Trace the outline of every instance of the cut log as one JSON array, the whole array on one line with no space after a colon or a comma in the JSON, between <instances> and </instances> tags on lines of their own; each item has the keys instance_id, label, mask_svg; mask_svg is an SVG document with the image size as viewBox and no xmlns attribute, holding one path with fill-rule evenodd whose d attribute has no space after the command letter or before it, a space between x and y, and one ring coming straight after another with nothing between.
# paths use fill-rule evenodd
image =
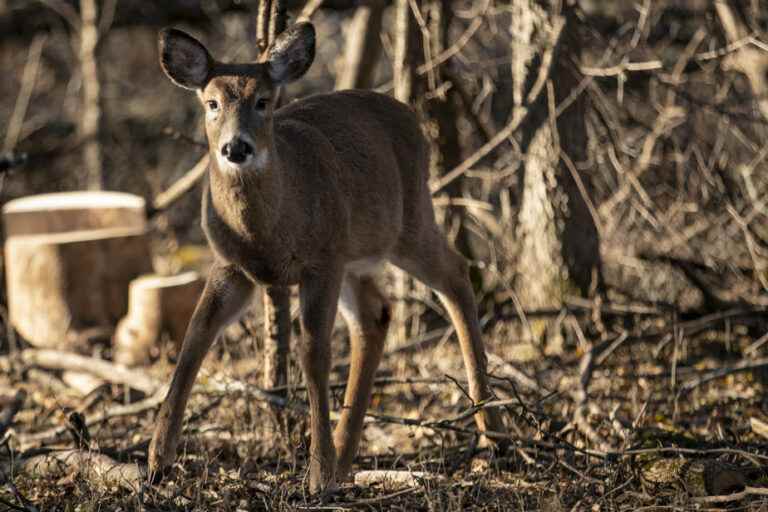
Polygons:
<instances>
[{"instance_id":1,"label":"cut log","mask_svg":"<svg viewBox=\"0 0 768 512\"><path fill-rule=\"evenodd\" d=\"M146 364L158 353L160 336L166 332L175 343L178 351L183 340L189 320L204 286L204 280L195 272L188 272L173 276L145 275L130 282L128 314L119 322L114 338L114 360L125 365L135 365Z\"/></svg>"},{"instance_id":2,"label":"cut log","mask_svg":"<svg viewBox=\"0 0 768 512\"><path fill-rule=\"evenodd\" d=\"M6 238L23 235L35 235L116 228L130 228L141 230L146 228L145 202L141 197L130 194L114 192L67 192L30 196L10 201L3 208L3 216Z\"/></svg>"},{"instance_id":3,"label":"cut log","mask_svg":"<svg viewBox=\"0 0 768 512\"><path fill-rule=\"evenodd\" d=\"M111 329L127 310L127 291L130 281L142 274L152 271L143 199L128 194L89 192L77 192L27 197L9 202L3 209L4 224L7 237L5 245L6 279L11 325L33 346L51 348L76 348L82 341L80 334L95 327Z\"/></svg>"}]
</instances>

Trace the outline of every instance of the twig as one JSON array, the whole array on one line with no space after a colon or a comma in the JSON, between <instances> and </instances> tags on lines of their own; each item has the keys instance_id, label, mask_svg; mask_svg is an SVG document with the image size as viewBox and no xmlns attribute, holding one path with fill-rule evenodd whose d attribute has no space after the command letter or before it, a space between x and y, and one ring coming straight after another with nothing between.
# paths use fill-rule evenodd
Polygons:
<instances>
[{"instance_id":1,"label":"twig","mask_svg":"<svg viewBox=\"0 0 768 512\"><path fill-rule=\"evenodd\" d=\"M37 35L32 42L30 46L27 59L22 76L21 88L17 97L13 112L9 121L8 120L3 149L4 152L10 152L15 146L22 129L28 105L37 80L40 60L43 48L47 39L47 35Z\"/></svg>"},{"instance_id":2,"label":"twig","mask_svg":"<svg viewBox=\"0 0 768 512\"><path fill-rule=\"evenodd\" d=\"M161 404L168 389L164 386L159 389L151 396L143 400L130 404L113 406L105 411L87 418L85 422L85 426L90 427L116 417L125 416L132 416L145 411L156 407ZM17 435L22 451L33 446L54 442L64 435L68 430L68 425L62 425L43 431L35 433L22 435Z\"/></svg>"},{"instance_id":3,"label":"twig","mask_svg":"<svg viewBox=\"0 0 768 512\"><path fill-rule=\"evenodd\" d=\"M734 365L717 369L710 372L696 379L683 384L680 388L679 395L687 394L696 388L708 382L733 374L765 367L768 366L768 357L754 359L746 359L739 362Z\"/></svg>"},{"instance_id":4,"label":"twig","mask_svg":"<svg viewBox=\"0 0 768 512\"><path fill-rule=\"evenodd\" d=\"M386 360L396 354L408 353L420 350L424 348L449 337L453 334L454 330L453 325L445 328L436 329L411 339L393 350L387 352L383 355L383 359ZM350 364L349 358L346 358L333 365L333 371L339 371L348 368Z\"/></svg>"},{"instance_id":5,"label":"twig","mask_svg":"<svg viewBox=\"0 0 768 512\"><path fill-rule=\"evenodd\" d=\"M490 140L455 168L436 179L430 181L430 190L433 195L464 174L473 166L481 160L512 135L523 123L528 118L530 111L530 106L537 102L543 91L547 80L551 72L553 63L553 56L558 45L565 23L565 19L559 18L553 29L551 44L545 52L539 70L539 74L526 99L526 104L516 108L513 116L509 123Z\"/></svg>"},{"instance_id":6,"label":"twig","mask_svg":"<svg viewBox=\"0 0 768 512\"><path fill-rule=\"evenodd\" d=\"M150 218L167 209L197 185L200 180L205 174L208 168L209 160L209 155L206 154L188 171L179 179L163 192L157 195L149 208L147 213Z\"/></svg>"},{"instance_id":7,"label":"twig","mask_svg":"<svg viewBox=\"0 0 768 512\"><path fill-rule=\"evenodd\" d=\"M493 365L497 367L496 370L499 370L513 379L518 383L527 389L546 394L550 392L546 388L517 368L513 364L506 361L497 355L487 351L486 355L489 362Z\"/></svg>"},{"instance_id":8,"label":"twig","mask_svg":"<svg viewBox=\"0 0 768 512\"><path fill-rule=\"evenodd\" d=\"M479 14L475 17L470 25L456 40L451 46L443 51L439 54L418 67L416 70L417 75L422 75L430 71L449 59L461 51L471 39L484 22L484 17L487 10L490 5L490 0L486 0Z\"/></svg>"},{"instance_id":9,"label":"twig","mask_svg":"<svg viewBox=\"0 0 768 512\"><path fill-rule=\"evenodd\" d=\"M622 75L627 72L653 71L663 68L663 63L659 60L651 60L653 61L639 62L623 62L620 64L614 66L603 68L599 68L584 66L580 66L579 69L582 74L595 77L607 77L611 76Z\"/></svg>"},{"instance_id":10,"label":"twig","mask_svg":"<svg viewBox=\"0 0 768 512\"><path fill-rule=\"evenodd\" d=\"M321 7L324 0L309 0L305 5L297 18L296 22L305 22L310 20L315 12Z\"/></svg>"},{"instance_id":11,"label":"twig","mask_svg":"<svg viewBox=\"0 0 768 512\"><path fill-rule=\"evenodd\" d=\"M23 508L19 508L18 506L11 504L12 508L18 510L22 510L26 512L38 512L38 509L29 503L27 499L23 496L16 486L12 478L9 478L1 468L0 470L0 479L10 491L18 503L20 503ZM5 447L8 452L9 458L12 458L12 454L7 445ZM9 502L3 501L5 505Z\"/></svg>"}]
</instances>

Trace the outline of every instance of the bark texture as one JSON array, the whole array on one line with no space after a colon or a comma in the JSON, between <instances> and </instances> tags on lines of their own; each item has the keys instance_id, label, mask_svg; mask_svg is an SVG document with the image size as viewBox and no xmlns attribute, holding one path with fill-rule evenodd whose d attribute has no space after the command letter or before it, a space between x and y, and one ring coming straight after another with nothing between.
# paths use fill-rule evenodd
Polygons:
<instances>
[{"instance_id":1,"label":"bark texture","mask_svg":"<svg viewBox=\"0 0 768 512\"><path fill-rule=\"evenodd\" d=\"M80 134L83 140L83 157L87 173L87 188L93 190L104 189L103 163L101 147L99 139L102 114L100 100L101 92L96 55L99 36L98 29L97 4L95 0L81 0L80 4L81 16L80 45L80 59L82 74L83 109L81 119Z\"/></svg>"},{"instance_id":2,"label":"bark texture","mask_svg":"<svg viewBox=\"0 0 768 512\"><path fill-rule=\"evenodd\" d=\"M461 143L457 122L460 115L459 103L461 102L456 84L452 84L444 92L432 95L425 103L424 107L428 118L434 124L430 127L431 137L434 142L431 156L432 176L442 176L462 163ZM439 55L451 45L449 29L454 17L453 1L449 0L432 0L425 5L427 23L430 35L430 56ZM457 250L469 259L473 257L469 238L470 234L461 220L465 212L461 211L458 215L454 244ZM430 71L431 77L437 87L441 86L448 77L454 80L457 74L450 72L451 59ZM444 189L452 197L463 197L462 180L455 180ZM471 270L473 281L479 279L473 266ZM456 216L449 214L448 224L452 225Z\"/></svg>"},{"instance_id":3,"label":"bark texture","mask_svg":"<svg viewBox=\"0 0 768 512\"><path fill-rule=\"evenodd\" d=\"M263 309L265 336L263 382L264 389L286 386L288 382L288 358L290 345L291 323L290 300L290 289L286 287L275 287L266 287L263 297L264 305Z\"/></svg>"},{"instance_id":4,"label":"bark texture","mask_svg":"<svg viewBox=\"0 0 768 512\"><path fill-rule=\"evenodd\" d=\"M580 78L571 60L580 51L574 18L567 13L552 13L555 1L514 0L510 33L512 37L512 67L514 108L530 108L532 113L520 131L520 144L524 157L520 177L521 202L516 232L517 252L516 292L525 310L560 308L566 295L589 295L601 282L601 268L598 230L589 209L589 174L567 166L566 157L578 168L586 159L586 131L583 102L580 95L556 120L548 105L560 105L578 85ZM554 53L548 87L538 104L526 105L526 96L541 75L548 47ZM540 341L559 342L560 333L542 320L531 324L532 332L525 333ZM564 21L565 25L559 43L554 49L556 26ZM576 178L585 185L582 191Z\"/></svg>"},{"instance_id":5,"label":"bark texture","mask_svg":"<svg viewBox=\"0 0 768 512\"><path fill-rule=\"evenodd\" d=\"M39 347L71 348L80 342L80 333L89 328L114 326L127 310L127 298L126 291L131 280L143 273L151 271L148 237L144 230L110 229L106 230L12 237L5 243L6 273L10 320L16 330L30 343Z\"/></svg>"},{"instance_id":6,"label":"bark texture","mask_svg":"<svg viewBox=\"0 0 768 512\"><path fill-rule=\"evenodd\" d=\"M409 0L396 0L394 6L395 10L394 31L393 73L394 97L403 103L410 104L416 95L414 90L415 72L415 63L418 56L416 47L415 26ZM395 296L399 298L394 304L393 311L392 331L398 340L403 341L407 338L407 309L404 299L407 295L409 290L409 278L405 273L395 269L393 286Z\"/></svg>"},{"instance_id":7,"label":"bark texture","mask_svg":"<svg viewBox=\"0 0 768 512\"><path fill-rule=\"evenodd\" d=\"M380 35L385 4L384 0L374 0L358 7L347 29L343 69L338 75L335 86L336 90L362 88L369 88L373 86L374 73L382 48Z\"/></svg>"},{"instance_id":8,"label":"bark texture","mask_svg":"<svg viewBox=\"0 0 768 512\"><path fill-rule=\"evenodd\" d=\"M287 390L285 386L288 382L288 359L290 347L291 326L290 299L290 287L264 287L263 295L264 333L264 353L263 386L267 389L282 387L281 391L276 393L281 396L287 396ZM286 2L282 0L260 0L258 8L257 27L257 37L259 46L263 49L268 48L286 27ZM272 411L278 421L281 416L279 408L273 406Z\"/></svg>"}]
</instances>

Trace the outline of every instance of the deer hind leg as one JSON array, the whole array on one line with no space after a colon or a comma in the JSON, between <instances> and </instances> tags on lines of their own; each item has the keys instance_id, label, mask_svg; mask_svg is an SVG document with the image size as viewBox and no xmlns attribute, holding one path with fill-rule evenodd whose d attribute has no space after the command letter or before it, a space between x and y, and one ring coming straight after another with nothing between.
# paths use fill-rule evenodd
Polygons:
<instances>
[{"instance_id":1,"label":"deer hind leg","mask_svg":"<svg viewBox=\"0 0 768 512\"><path fill-rule=\"evenodd\" d=\"M400 243L392 259L393 263L430 287L437 293L447 310L457 333L468 379L470 396L476 402L486 400L492 397L487 375L487 364L484 346L481 335L474 295L468 273L468 265L465 259L450 247L435 226ZM505 432L502 420L496 409L485 409L475 414L475 420L480 431Z\"/></svg>"},{"instance_id":2,"label":"deer hind leg","mask_svg":"<svg viewBox=\"0 0 768 512\"><path fill-rule=\"evenodd\" d=\"M148 452L149 471L152 479L159 477L164 469L172 463L175 456L185 408L191 389L204 357L218 334L227 324L238 317L252 297L253 285L243 274L233 267L214 264L211 270L204 290L190 321L170 387L156 420L155 430Z\"/></svg>"},{"instance_id":3,"label":"deer hind leg","mask_svg":"<svg viewBox=\"0 0 768 512\"><path fill-rule=\"evenodd\" d=\"M360 276L347 272L342 287L340 309L349 329L351 350L351 365L340 419L334 432L334 439L337 452L337 478L343 479L349 471L360 441L365 413L369 404L375 373L381 358L390 318L390 314L388 302L376 285L372 276L364 275Z\"/></svg>"}]
</instances>

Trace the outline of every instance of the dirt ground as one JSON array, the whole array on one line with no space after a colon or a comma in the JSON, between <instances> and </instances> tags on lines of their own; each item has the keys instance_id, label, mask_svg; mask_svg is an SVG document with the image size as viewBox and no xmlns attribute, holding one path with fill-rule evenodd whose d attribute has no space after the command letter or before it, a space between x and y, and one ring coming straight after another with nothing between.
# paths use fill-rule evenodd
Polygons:
<instances>
[{"instance_id":1,"label":"dirt ground","mask_svg":"<svg viewBox=\"0 0 768 512\"><path fill-rule=\"evenodd\" d=\"M145 464L155 408L78 427L123 402L141 400L141 394L119 385L102 385L84 398L61 381L61 374L20 364L3 377L2 388L6 405L16 388L28 394L3 445L7 484L0 495L7 510L682 510L764 510L768 503L765 471L768 458L768 420L763 389L765 358L745 358L764 343L765 311L743 308L695 318L671 319L653 310L626 312L602 304L605 343L567 346L563 354L516 363L521 347L510 342L513 322L489 321L485 325L490 354L490 371L509 431L507 450L499 451L479 444L463 384L463 370L457 344L444 325L414 340L389 340L354 471L395 470L409 474L410 481L357 485L343 482L338 492L322 500L306 494L307 417L303 409L307 397L300 386L291 387L286 406L271 406L256 386L260 380L259 337L247 337L247 323L232 328L207 360L188 409L184 437L173 472L157 487L103 484L84 467L58 467L42 475L7 475L9 459L73 448L96 449L118 461ZM346 338L343 328L337 329L335 367L332 379L335 411L343 391ZM165 379L171 367L165 357L147 372ZM67 424L47 437L34 434ZM294 362L290 382L300 381ZM575 317L590 312L574 306Z\"/></svg>"}]
</instances>

